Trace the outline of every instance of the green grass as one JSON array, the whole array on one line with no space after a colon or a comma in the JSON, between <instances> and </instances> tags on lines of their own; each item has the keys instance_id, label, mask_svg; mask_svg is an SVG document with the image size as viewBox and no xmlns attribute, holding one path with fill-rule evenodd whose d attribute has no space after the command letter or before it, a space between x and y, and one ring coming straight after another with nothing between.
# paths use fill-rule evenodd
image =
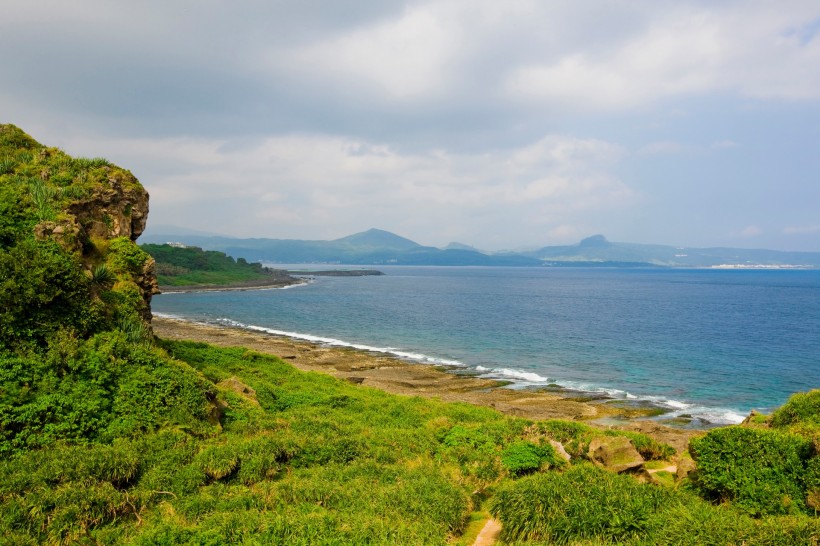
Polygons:
<instances>
[{"instance_id":1,"label":"green grass","mask_svg":"<svg viewBox=\"0 0 820 546\"><path fill-rule=\"evenodd\" d=\"M728 506L715 506L687 491L668 489L641 483L629 476L612 474L585 463L570 467L567 471L536 474L504 485L491 501L491 511L502 523L502 538L506 544L613 544L638 545L660 544L691 545L780 545L817 544L820 539L820 522L817 518L797 517L774 517L755 519Z\"/></svg>"},{"instance_id":2,"label":"green grass","mask_svg":"<svg viewBox=\"0 0 820 546\"><path fill-rule=\"evenodd\" d=\"M72 350L100 366L114 366L97 376L118 394L105 413L89 412L97 417L81 435L55 435L45 450L31 450L20 444L0 466L0 525L14 541L36 543L88 540L137 544L166 543L240 543L244 541L279 544L440 544L463 531L488 490L518 474L532 451L539 468L546 468L554 454L549 446L523 440L531 422L504 416L488 408L393 395L340 381L322 374L301 372L279 359L237 348L223 349L197 343L163 341L154 348L95 339L91 346L81 344ZM257 405L231 392L215 389L215 383L232 376L256 390ZM186 381L206 381L217 398L177 394ZM82 408L106 401L103 391L84 393Z\"/></svg>"}]
</instances>

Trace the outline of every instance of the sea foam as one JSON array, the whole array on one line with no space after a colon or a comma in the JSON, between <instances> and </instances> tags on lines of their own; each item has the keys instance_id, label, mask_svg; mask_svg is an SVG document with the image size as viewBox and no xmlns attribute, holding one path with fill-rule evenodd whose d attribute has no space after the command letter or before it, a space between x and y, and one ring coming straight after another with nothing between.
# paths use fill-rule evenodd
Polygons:
<instances>
[{"instance_id":1,"label":"sea foam","mask_svg":"<svg viewBox=\"0 0 820 546\"><path fill-rule=\"evenodd\" d=\"M571 391L605 396L617 400L644 401L669 411L662 417L676 417L684 415L709 424L719 425L738 424L744 419L744 415L733 409L701 406L686 402L668 398L630 393L624 390L583 383L553 379L531 372L509 368L490 368L479 365L471 366L458 360L439 357L394 347L382 347L346 341L335 338L252 325L226 318L219 318L210 323L191 321L197 324L209 325L216 324L279 336L302 340L326 346L341 347L388 355L412 362L471 369L478 372L478 377L510 381L509 388L519 388L555 385ZM190 320L183 317L171 314L156 312L155 316L178 320Z\"/></svg>"}]
</instances>

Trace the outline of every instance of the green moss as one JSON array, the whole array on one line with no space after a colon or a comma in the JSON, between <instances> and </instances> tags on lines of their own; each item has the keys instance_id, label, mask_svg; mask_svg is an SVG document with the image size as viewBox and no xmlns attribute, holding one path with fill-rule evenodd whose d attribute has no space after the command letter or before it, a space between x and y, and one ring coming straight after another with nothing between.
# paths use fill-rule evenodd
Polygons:
<instances>
[{"instance_id":1,"label":"green moss","mask_svg":"<svg viewBox=\"0 0 820 546\"><path fill-rule=\"evenodd\" d=\"M118 237L110 240L108 244L108 252L106 259L111 268L118 274L127 274L136 275L141 273L144 266L150 256L132 241L125 237Z\"/></svg>"}]
</instances>

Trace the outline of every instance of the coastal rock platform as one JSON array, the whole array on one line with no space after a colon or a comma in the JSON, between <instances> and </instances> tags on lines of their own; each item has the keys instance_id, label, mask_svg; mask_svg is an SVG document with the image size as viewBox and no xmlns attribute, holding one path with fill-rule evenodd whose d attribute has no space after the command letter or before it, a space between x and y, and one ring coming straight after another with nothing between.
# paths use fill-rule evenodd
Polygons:
<instances>
[{"instance_id":1,"label":"coastal rock platform","mask_svg":"<svg viewBox=\"0 0 820 546\"><path fill-rule=\"evenodd\" d=\"M608 417L624 417L617 414L618 409L607 405L570 399L560 393L503 388L504 382L449 372L441 367L416 363L377 353L348 348L330 347L295 339L236 328L199 323L168 317L154 317L153 330L159 338L197 341L225 347L242 347L281 358L300 370L322 372L361 385L376 388L394 394L440 399L444 401L462 402L491 407L505 414L533 420L558 419L592 421ZM614 428L641 429L683 452L691 437L698 435L699 431L678 429L654 424L648 425L639 420L624 418L623 425Z\"/></svg>"}]
</instances>

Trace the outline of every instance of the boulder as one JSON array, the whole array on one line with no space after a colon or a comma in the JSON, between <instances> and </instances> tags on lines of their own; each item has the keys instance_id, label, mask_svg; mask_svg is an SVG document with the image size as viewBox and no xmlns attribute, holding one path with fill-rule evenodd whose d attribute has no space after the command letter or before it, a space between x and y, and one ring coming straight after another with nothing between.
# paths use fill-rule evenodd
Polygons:
<instances>
[{"instance_id":1,"label":"boulder","mask_svg":"<svg viewBox=\"0 0 820 546\"><path fill-rule=\"evenodd\" d=\"M597 436L591 441L587 455L590 460L596 465L608 470L615 472L623 472L633 468L641 467L645 461L632 444L628 438L621 436Z\"/></svg>"},{"instance_id":2,"label":"boulder","mask_svg":"<svg viewBox=\"0 0 820 546\"><path fill-rule=\"evenodd\" d=\"M224 389L232 391L244 398L253 404L258 406L259 404L256 397L256 391L251 387L243 383L235 376L217 383L217 386Z\"/></svg>"},{"instance_id":3,"label":"boulder","mask_svg":"<svg viewBox=\"0 0 820 546\"><path fill-rule=\"evenodd\" d=\"M564 459L565 461L570 462L571 456L567 452L564 447L561 443L555 440L549 440L550 445L553 447L558 456Z\"/></svg>"},{"instance_id":4,"label":"boulder","mask_svg":"<svg viewBox=\"0 0 820 546\"><path fill-rule=\"evenodd\" d=\"M688 457L681 457L678 461L677 465L677 469L676 476L678 480L685 478L692 472L696 469L696 464L694 460Z\"/></svg>"}]
</instances>

